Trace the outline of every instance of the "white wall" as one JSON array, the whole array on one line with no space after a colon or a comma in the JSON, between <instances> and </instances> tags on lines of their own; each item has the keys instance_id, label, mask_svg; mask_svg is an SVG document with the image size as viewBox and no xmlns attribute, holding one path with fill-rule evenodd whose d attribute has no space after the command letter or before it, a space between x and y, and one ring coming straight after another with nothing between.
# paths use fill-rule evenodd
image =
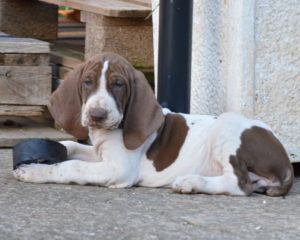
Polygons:
<instances>
[{"instance_id":1,"label":"white wall","mask_svg":"<svg viewBox=\"0 0 300 240\"><path fill-rule=\"evenodd\" d=\"M226 111L232 111L244 114L248 117L264 121L273 128L289 152L291 161L300 161L300 0L200 0L194 0L194 12L193 33L191 113L208 114L219 114ZM153 14L155 60L157 65L158 18L159 8ZM157 6L158 0L153 0L153 6Z\"/></svg>"},{"instance_id":2,"label":"white wall","mask_svg":"<svg viewBox=\"0 0 300 240\"><path fill-rule=\"evenodd\" d=\"M270 124L279 135L285 146L289 150L289 154L293 154L291 159L295 161L300 161L300 0L282 0L278 1L260 0L256 2L255 41L256 45L255 60L255 79L254 83L255 89L255 104L254 113L256 118L261 119Z\"/></svg>"}]
</instances>

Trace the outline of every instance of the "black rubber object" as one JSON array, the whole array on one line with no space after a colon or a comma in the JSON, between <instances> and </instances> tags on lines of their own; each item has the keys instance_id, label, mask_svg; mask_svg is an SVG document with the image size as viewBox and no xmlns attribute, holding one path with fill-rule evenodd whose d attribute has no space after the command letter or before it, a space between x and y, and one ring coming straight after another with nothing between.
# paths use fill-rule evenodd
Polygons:
<instances>
[{"instance_id":1,"label":"black rubber object","mask_svg":"<svg viewBox=\"0 0 300 240\"><path fill-rule=\"evenodd\" d=\"M61 162L67 160L67 150L65 146L55 141L43 139L30 139L19 142L15 145L13 149L13 169L16 169L19 165L23 164L38 163L49 164L53 164Z\"/></svg>"}]
</instances>

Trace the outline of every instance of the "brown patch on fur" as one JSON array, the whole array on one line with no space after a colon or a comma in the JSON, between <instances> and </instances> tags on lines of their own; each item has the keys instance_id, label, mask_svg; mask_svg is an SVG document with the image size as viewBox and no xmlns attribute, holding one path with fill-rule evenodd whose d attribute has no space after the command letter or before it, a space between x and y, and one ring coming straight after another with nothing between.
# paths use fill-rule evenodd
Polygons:
<instances>
[{"instance_id":1,"label":"brown patch on fur","mask_svg":"<svg viewBox=\"0 0 300 240\"><path fill-rule=\"evenodd\" d=\"M247 196L251 195L252 191L252 186L248 173L247 167L244 161L240 161L236 156L232 156L231 154L230 158L230 162L234 169L234 172L238 179L238 184L240 188Z\"/></svg>"},{"instance_id":2,"label":"brown patch on fur","mask_svg":"<svg viewBox=\"0 0 300 240\"><path fill-rule=\"evenodd\" d=\"M180 150L186 138L189 129L184 118L179 114L169 114L165 116L165 121L162 127L159 129L157 138L155 139L147 153L147 158L154 161L154 165L157 171L161 171L170 166L177 158Z\"/></svg>"},{"instance_id":3,"label":"brown patch on fur","mask_svg":"<svg viewBox=\"0 0 300 240\"><path fill-rule=\"evenodd\" d=\"M134 69L134 78L129 80L129 90L128 99L124 113L123 124L123 140L125 145L127 149L135 149L141 146L147 139L150 136L159 129L162 125L164 121L164 116L161 107L157 101L151 88L143 73Z\"/></svg>"},{"instance_id":4,"label":"brown patch on fur","mask_svg":"<svg viewBox=\"0 0 300 240\"><path fill-rule=\"evenodd\" d=\"M120 113L124 113L129 97L130 93L129 88L130 90L130 79L134 79L134 69L125 59L121 58L118 58L110 60L108 70L107 68L106 75L106 88L109 94L115 99L117 107Z\"/></svg>"},{"instance_id":5,"label":"brown patch on fur","mask_svg":"<svg viewBox=\"0 0 300 240\"><path fill-rule=\"evenodd\" d=\"M82 96L82 102L85 103L92 94L95 93L99 86L100 82L99 78L100 78L101 73L102 69L102 63L100 62L90 62L92 63L86 65L84 73L81 80Z\"/></svg>"},{"instance_id":6,"label":"brown patch on fur","mask_svg":"<svg viewBox=\"0 0 300 240\"><path fill-rule=\"evenodd\" d=\"M237 151L235 156L230 156L230 161L238 178L240 188L248 194L249 192L249 188L250 180L248 176L248 172L252 172L273 182L280 182L280 186L268 186L265 193L270 196L279 196L286 195L292 187L294 178L293 169L287 154L284 148L277 138L273 134L273 133L263 128L256 126L244 131L241 137L241 146Z\"/></svg>"},{"instance_id":7,"label":"brown patch on fur","mask_svg":"<svg viewBox=\"0 0 300 240\"><path fill-rule=\"evenodd\" d=\"M48 106L49 110L56 122L69 133L79 139L88 139L88 129L81 125L81 116L82 94L82 88L81 90L82 79L83 71L84 73L85 64L80 64L73 70L56 90L52 95L49 101Z\"/></svg>"}]
</instances>

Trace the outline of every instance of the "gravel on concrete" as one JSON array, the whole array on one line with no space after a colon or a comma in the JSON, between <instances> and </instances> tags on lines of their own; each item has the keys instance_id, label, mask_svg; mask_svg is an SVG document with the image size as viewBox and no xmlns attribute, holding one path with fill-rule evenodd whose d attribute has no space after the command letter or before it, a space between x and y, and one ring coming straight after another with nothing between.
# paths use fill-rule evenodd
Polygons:
<instances>
[{"instance_id":1,"label":"gravel on concrete","mask_svg":"<svg viewBox=\"0 0 300 240\"><path fill-rule=\"evenodd\" d=\"M64 185L54 184L36 184L22 183L15 180L12 175L12 153L10 149L0 151L0 239L84 239L173 239L177 240L186 239L218 239L223 240L228 239L232 240L239 239L257 239L268 240L272 239L295 240L300 240L300 177L296 178L295 184L288 196L276 198L255 194L250 197L244 197L216 196L201 194L190 195L176 194L169 189L147 188L111 189L92 186Z\"/></svg>"}]
</instances>

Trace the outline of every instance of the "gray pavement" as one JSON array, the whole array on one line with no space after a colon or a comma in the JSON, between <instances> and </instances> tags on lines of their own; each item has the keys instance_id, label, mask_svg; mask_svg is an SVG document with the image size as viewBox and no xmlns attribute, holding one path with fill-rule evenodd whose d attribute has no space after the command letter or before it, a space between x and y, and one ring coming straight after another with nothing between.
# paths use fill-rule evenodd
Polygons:
<instances>
[{"instance_id":1,"label":"gray pavement","mask_svg":"<svg viewBox=\"0 0 300 240\"><path fill-rule=\"evenodd\" d=\"M287 197L273 198L256 194L250 197L211 196L202 194L192 195L175 194L169 189L136 188L126 189L110 189L92 186L63 185L53 184L32 184L17 182L13 177L11 172L12 166L11 150L0 150L0 239L111 239L223 239L260 239L264 240L277 239L300 239L300 178L298 177L291 192Z\"/></svg>"}]
</instances>

